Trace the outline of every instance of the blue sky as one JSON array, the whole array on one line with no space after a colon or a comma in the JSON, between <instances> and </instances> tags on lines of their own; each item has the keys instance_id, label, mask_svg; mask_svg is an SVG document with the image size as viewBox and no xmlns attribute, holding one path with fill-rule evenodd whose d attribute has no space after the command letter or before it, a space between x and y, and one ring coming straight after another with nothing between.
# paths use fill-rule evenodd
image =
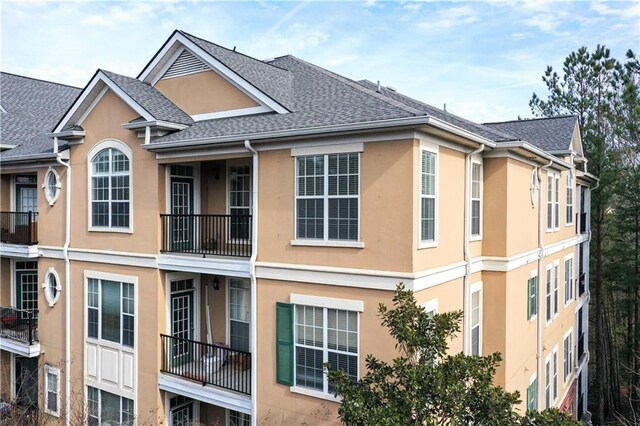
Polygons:
<instances>
[{"instance_id":1,"label":"blue sky","mask_svg":"<svg viewBox=\"0 0 640 426\"><path fill-rule=\"evenodd\" d=\"M605 44L616 58L622 59L627 49L640 50L640 2L554 2L542 0L453 2L416 1L398 2L369 1L361 2L244 2L178 1L94 2L3 0L1 4L0 70L83 87L98 67L135 77L176 28L261 59L291 54L356 80L367 78L439 107L446 103L449 111L479 122L505 120L531 116L528 102L533 92L547 94L541 78L547 64L559 69L567 54L583 45L592 49L598 44Z\"/></svg>"}]
</instances>

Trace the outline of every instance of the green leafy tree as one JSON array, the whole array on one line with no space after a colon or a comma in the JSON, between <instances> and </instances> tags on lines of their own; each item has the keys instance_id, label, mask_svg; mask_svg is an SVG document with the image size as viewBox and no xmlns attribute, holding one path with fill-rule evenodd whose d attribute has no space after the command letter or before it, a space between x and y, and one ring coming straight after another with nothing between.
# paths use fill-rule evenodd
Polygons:
<instances>
[{"instance_id":1,"label":"green leafy tree","mask_svg":"<svg viewBox=\"0 0 640 426\"><path fill-rule=\"evenodd\" d=\"M555 411L542 414L534 413L523 418L513 408L520 402L518 392L508 392L492 383L501 355L497 353L482 357L448 353L448 342L460 332L461 311L448 312L432 316L417 304L412 291L405 290L401 283L394 294L392 309L380 303L378 311L384 325L395 340L399 356L389 363L381 360L370 354L366 356L367 373L359 381L354 381L342 370L328 370L328 376L336 394L342 398L339 414L342 423L355 426L374 425L497 425L580 425L565 414Z\"/></svg>"}]
</instances>

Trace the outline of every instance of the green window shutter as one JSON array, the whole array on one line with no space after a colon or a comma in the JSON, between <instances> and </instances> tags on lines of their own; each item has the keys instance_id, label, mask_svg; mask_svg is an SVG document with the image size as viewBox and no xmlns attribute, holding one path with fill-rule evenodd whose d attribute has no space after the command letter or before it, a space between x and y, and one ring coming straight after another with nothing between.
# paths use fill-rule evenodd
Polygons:
<instances>
[{"instance_id":1,"label":"green window shutter","mask_svg":"<svg viewBox=\"0 0 640 426\"><path fill-rule=\"evenodd\" d=\"M293 348L294 344L293 337L293 325L294 305L286 303L277 302L276 305L276 366L277 383L290 386L294 386L293 373Z\"/></svg>"}]
</instances>

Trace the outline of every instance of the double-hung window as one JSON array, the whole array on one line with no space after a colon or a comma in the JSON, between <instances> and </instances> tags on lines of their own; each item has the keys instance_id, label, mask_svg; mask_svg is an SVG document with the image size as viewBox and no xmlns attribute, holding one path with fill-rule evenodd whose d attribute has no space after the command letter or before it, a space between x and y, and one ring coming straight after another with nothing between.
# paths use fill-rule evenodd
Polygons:
<instances>
[{"instance_id":1,"label":"double-hung window","mask_svg":"<svg viewBox=\"0 0 640 426\"><path fill-rule=\"evenodd\" d=\"M333 392L334 388L328 381L324 368L324 363L329 363L332 369L341 369L355 381L359 377L359 313L362 312L363 302L314 296L291 294L291 303L277 303L276 337L277 355L277 383L292 386L292 390L310 395L322 397Z\"/></svg>"},{"instance_id":2,"label":"double-hung window","mask_svg":"<svg viewBox=\"0 0 640 426\"><path fill-rule=\"evenodd\" d=\"M131 195L130 191L131 181L130 158L122 151L114 147L108 147L98 152L90 161L90 222L92 228L130 229L131 213Z\"/></svg>"},{"instance_id":3,"label":"double-hung window","mask_svg":"<svg viewBox=\"0 0 640 426\"><path fill-rule=\"evenodd\" d=\"M560 178L557 174L554 178L554 227L557 231L559 229L560 205L559 195L560 193Z\"/></svg>"},{"instance_id":4,"label":"double-hung window","mask_svg":"<svg viewBox=\"0 0 640 426\"><path fill-rule=\"evenodd\" d=\"M481 237L482 223L482 164L474 162L472 162L471 179L471 237L477 239Z\"/></svg>"},{"instance_id":5,"label":"double-hung window","mask_svg":"<svg viewBox=\"0 0 640 426\"><path fill-rule=\"evenodd\" d=\"M564 378L564 382L566 382L571 374L573 367L573 349L572 334L572 330L565 335L563 346L563 350L564 358L563 356Z\"/></svg>"},{"instance_id":6,"label":"double-hung window","mask_svg":"<svg viewBox=\"0 0 640 426\"><path fill-rule=\"evenodd\" d=\"M135 423L134 401L130 399L117 395L89 386L87 386L87 424L90 426L108 424L128 425L133 426Z\"/></svg>"},{"instance_id":7,"label":"double-hung window","mask_svg":"<svg viewBox=\"0 0 640 426\"><path fill-rule=\"evenodd\" d=\"M59 417L60 413L60 385L59 381L60 371L58 368L47 365L45 367L45 412L54 416Z\"/></svg>"},{"instance_id":8,"label":"double-hung window","mask_svg":"<svg viewBox=\"0 0 640 426\"><path fill-rule=\"evenodd\" d=\"M553 289L554 317L558 315L559 297L559 263L555 262L553 270L554 274L553 275Z\"/></svg>"},{"instance_id":9,"label":"double-hung window","mask_svg":"<svg viewBox=\"0 0 640 426\"><path fill-rule=\"evenodd\" d=\"M89 338L106 340L130 347L134 346L134 315L135 300L134 285L130 283L113 281L101 279L89 278L87 285L87 329Z\"/></svg>"},{"instance_id":10,"label":"double-hung window","mask_svg":"<svg viewBox=\"0 0 640 426\"><path fill-rule=\"evenodd\" d=\"M547 176L547 231L559 230L559 220L560 210L559 195L560 179L557 175L549 173Z\"/></svg>"},{"instance_id":11,"label":"double-hung window","mask_svg":"<svg viewBox=\"0 0 640 426\"><path fill-rule=\"evenodd\" d=\"M548 409L551 407L552 399L552 393L551 382L552 378L551 363L551 358L550 356L546 358L545 367L545 408Z\"/></svg>"},{"instance_id":12,"label":"double-hung window","mask_svg":"<svg viewBox=\"0 0 640 426\"><path fill-rule=\"evenodd\" d=\"M537 386L537 377L533 376L532 380L530 381L530 385L528 386L526 395L528 396L526 401L527 405L527 410L530 411L537 410L537 395L538 391Z\"/></svg>"},{"instance_id":13,"label":"double-hung window","mask_svg":"<svg viewBox=\"0 0 640 426\"><path fill-rule=\"evenodd\" d=\"M565 260L565 301L564 299L565 305L570 303L573 298L573 258L569 258Z\"/></svg>"},{"instance_id":14,"label":"double-hung window","mask_svg":"<svg viewBox=\"0 0 640 426\"><path fill-rule=\"evenodd\" d=\"M423 243L434 243L437 239L437 153L432 151L421 150L421 173L420 196L420 241Z\"/></svg>"},{"instance_id":15,"label":"double-hung window","mask_svg":"<svg viewBox=\"0 0 640 426\"><path fill-rule=\"evenodd\" d=\"M546 321L547 323L551 322L552 318L552 272L551 265L548 265L546 271Z\"/></svg>"},{"instance_id":16,"label":"double-hung window","mask_svg":"<svg viewBox=\"0 0 640 426\"><path fill-rule=\"evenodd\" d=\"M470 340L471 355L482 356L482 319L483 311L482 306L483 302L482 291L482 283L476 283L471 286L471 329Z\"/></svg>"},{"instance_id":17,"label":"double-hung window","mask_svg":"<svg viewBox=\"0 0 640 426\"><path fill-rule=\"evenodd\" d=\"M570 225L573 224L574 211L573 210L573 191L572 172L567 170L566 177L566 225Z\"/></svg>"},{"instance_id":18,"label":"double-hung window","mask_svg":"<svg viewBox=\"0 0 640 426\"><path fill-rule=\"evenodd\" d=\"M533 276L527 281L528 301L527 315L529 320L533 319L537 315L538 303L538 276Z\"/></svg>"},{"instance_id":19,"label":"double-hung window","mask_svg":"<svg viewBox=\"0 0 640 426\"><path fill-rule=\"evenodd\" d=\"M553 230L553 190L553 185L554 179L552 175L548 174L547 177L547 231Z\"/></svg>"},{"instance_id":20,"label":"double-hung window","mask_svg":"<svg viewBox=\"0 0 640 426\"><path fill-rule=\"evenodd\" d=\"M358 153L343 153L339 154L316 155L296 157L296 238L301 239L357 241L359 237L359 186L360 157Z\"/></svg>"},{"instance_id":21,"label":"double-hung window","mask_svg":"<svg viewBox=\"0 0 640 426\"><path fill-rule=\"evenodd\" d=\"M553 399L554 403L557 400L558 396L558 351L557 346L556 346L553 351Z\"/></svg>"}]
</instances>

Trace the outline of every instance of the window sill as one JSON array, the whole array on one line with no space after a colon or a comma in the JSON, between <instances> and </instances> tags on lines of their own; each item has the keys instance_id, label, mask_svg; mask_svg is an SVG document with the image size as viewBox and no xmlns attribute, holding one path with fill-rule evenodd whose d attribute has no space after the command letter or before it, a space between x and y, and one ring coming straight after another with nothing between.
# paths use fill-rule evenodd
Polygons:
<instances>
[{"instance_id":1,"label":"window sill","mask_svg":"<svg viewBox=\"0 0 640 426\"><path fill-rule=\"evenodd\" d=\"M97 232L112 233L116 233L133 234L133 232L132 228L121 228L101 227L89 227L88 230L90 232Z\"/></svg>"},{"instance_id":2,"label":"window sill","mask_svg":"<svg viewBox=\"0 0 640 426\"><path fill-rule=\"evenodd\" d=\"M357 248L364 248L364 243L360 241L350 241L328 240L299 239L295 239L290 242L291 246L304 246L327 247Z\"/></svg>"},{"instance_id":3,"label":"window sill","mask_svg":"<svg viewBox=\"0 0 640 426\"><path fill-rule=\"evenodd\" d=\"M326 393L319 391L296 386L293 386L289 388L291 392L300 394L325 400L340 403L342 400L342 398L338 396L333 396L332 394Z\"/></svg>"},{"instance_id":4,"label":"window sill","mask_svg":"<svg viewBox=\"0 0 640 426\"><path fill-rule=\"evenodd\" d=\"M419 251L420 250L423 249L434 248L438 246L438 241L428 241L426 242L420 242L418 246Z\"/></svg>"},{"instance_id":5,"label":"window sill","mask_svg":"<svg viewBox=\"0 0 640 426\"><path fill-rule=\"evenodd\" d=\"M482 236L480 235L476 235L478 236L471 236L469 240L471 242L482 241Z\"/></svg>"},{"instance_id":6,"label":"window sill","mask_svg":"<svg viewBox=\"0 0 640 426\"><path fill-rule=\"evenodd\" d=\"M537 317L537 315L534 315L532 316L528 319L529 324L530 323L532 323L536 321Z\"/></svg>"}]
</instances>

